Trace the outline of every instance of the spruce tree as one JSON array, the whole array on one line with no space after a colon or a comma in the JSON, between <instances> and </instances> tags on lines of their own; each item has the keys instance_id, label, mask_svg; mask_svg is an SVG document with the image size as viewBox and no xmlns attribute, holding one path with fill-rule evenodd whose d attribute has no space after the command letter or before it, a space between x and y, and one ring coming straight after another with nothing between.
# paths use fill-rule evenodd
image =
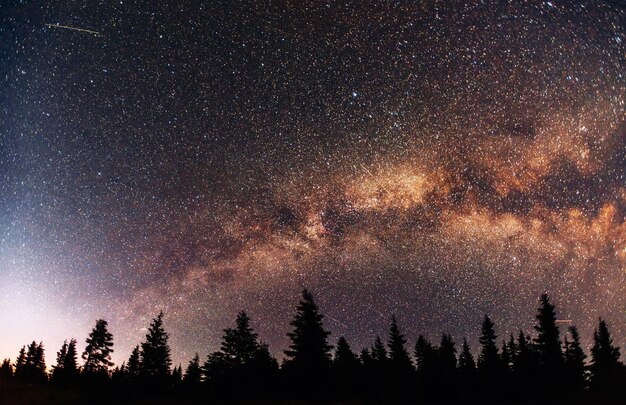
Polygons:
<instances>
[{"instance_id":1,"label":"spruce tree","mask_svg":"<svg viewBox=\"0 0 626 405\"><path fill-rule=\"evenodd\" d=\"M179 363L179 365L174 367L171 374L172 379L172 383L175 387L179 386L182 383L183 379L182 367Z\"/></svg>"},{"instance_id":2,"label":"spruce tree","mask_svg":"<svg viewBox=\"0 0 626 405\"><path fill-rule=\"evenodd\" d=\"M561 348L560 336L558 327L556 323L556 316L555 307L549 301L548 294L543 294L540 299L541 303L536 317L539 324L534 327L538 334L535 343L538 352L541 367L546 369L550 373L559 372L562 365L563 356Z\"/></svg>"},{"instance_id":3,"label":"spruce tree","mask_svg":"<svg viewBox=\"0 0 626 405\"><path fill-rule=\"evenodd\" d=\"M147 378L160 380L165 379L170 375L171 358L170 357L170 348L168 344L169 335L165 331L163 327L163 313L162 311L152 320L144 341L141 345L141 374Z\"/></svg>"},{"instance_id":4,"label":"spruce tree","mask_svg":"<svg viewBox=\"0 0 626 405\"><path fill-rule=\"evenodd\" d=\"M57 353L56 364L52 366L52 374L51 381L55 383L64 383L65 378L65 374L64 370L66 357L67 356L68 346L67 340L65 340L61 348Z\"/></svg>"},{"instance_id":5,"label":"spruce tree","mask_svg":"<svg viewBox=\"0 0 626 405\"><path fill-rule=\"evenodd\" d=\"M393 372L400 373L406 373L411 371L413 367L407 351L405 347L407 341L402 333L400 331L395 316L392 316L387 346L389 350L389 363Z\"/></svg>"},{"instance_id":6,"label":"spruce tree","mask_svg":"<svg viewBox=\"0 0 626 405\"><path fill-rule=\"evenodd\" d=\"M586 355L581 346L579 334L577 328L574 326L570 326L569 329L571 340L565 339L565 381L568 388L567 392L572 401L579 401L582 399L586 386L586 370L585 361Z\"/></svg>"},{"instance_id":7,"label":"spruce tree","mask_svg":"<svg viewBox=\"0 0 626 405\"><path fill-rule=\"evenodd\" d=\"M82 357L85 361L83 368L84 373L89 374L93 374L108 375L109 368L113 365L110 354L113 352L113 335L107 330L108 322L100 318L86 340L87 345Z\"/></svg>"},{"instance_id":8,"label":"spruce tree","mask_svg":"<svg viewBox=\"0 0 626 405\"><path fill-rule=\"evenodd\" d=\"M454 400L458 389L458 380L456 350L454 342L451 335L443 333L438 350L437 384L436 388L439 394L438 396L446 402L450 402Z\"/></svg>"},{"instance_id":9,"label":"spruce tree","mask_svg":"<svg viewBox=\"0 0 626 405\"><path fill-rule=\"evenodd\" d=\"M79 373L79 370L77 356L77 341L72 338L68 344L66 354L64 360L63 367L66 378L69 383L75 380Z\"/></svg>"},{"instance_id":10,"label":"spruce tree","mask_svg":"<svg viewBox=\"0 0 626 405\"><path fill-rule=\"evenodd\" d=\"M476 364L468 343L466 338L464 338L462 347L461 352L459 356L458 367L459 372L464 380L469 376L474 376L476 372Z\"/></svg>"},{"instance_id":11,"label":"spruce tree","mask_svg":"<svg viewBox=\"0 0 626 405\"><path fill-rule=\"evenodd\" d=\"M486 315L483 321L481 335L479 341L481 345L481 349L478 359L478 374L482 395L486 402L498 402L501 400L500 395L502 390L501 383L501 361L496 344L497 336L495 332L494 325L490 318Z\"/></svg>"},{"instance_id":12,"label":"spruce tree","mask_svg":"<svg viewBox=\"0 0 626 405\"><path fill-rule=\"evenodd\" d=\"M21 381L25 381L26 359L26 347L22 346L20 350L14 366L14 376L16 380Z\"/></svg>"},{"instance_id":13,"label":"spruce tree","mask_svg":"<svg viewBox=\"0 0 626 405\"><path fill-rule=\"evenodd\" d=\"M433 374L435 371L436 354L436 350L431 343L423 335L419 335L415 345L415 349L414 353L416 361L416 367L419 374L425 374L423 375Z\"/></svg>"},{"instance_id":14,"label":"spruce tree","mask_svg":"<svg viewBox=\"0 0 626 405\"><path fill-rule=\"evenodd\" d=\"M442 371L445 375L450 376L455 374L457 366L456 351L455 344L450 334L443 334L442 336L440 345L438 350L439 354L439 359Z\"/></svg>"},{"instance_id":15,"label":"spruce tree","mask_svg":"<svg viewBox=\"0 0 626 405\"><path fill-rule=\"evenodd\" d=\"M379 336L377 336L371 349L371 354L372 360L381 364L385 364L388 360L388 356L387 351L384 344Z\"/></svg>"},{"instance_id":16,"label":"spruce tree","mask_svg":"<svg viewBox=\"0 0 626 405\"><path fill-rule=\"evenodd\" d=\"M346 395L354 393L358 381L360 377L360 371L361 365L357 357L350 347L345 337L341 336L338 340L336 345L335 354L332 363L333 376L335 380L335 385L340 393Z\"/></svg>"},{"instance_id":17,"label":"spruce tree","mask_svg":"<svg viewBox=\"0 0 626 405\"><path fill-rule=\"evenodd\" d=\"M464 338L458 361L458 372L459 380L458 399L465 401L468 403L472 403L475 395L477 373L476 364L469 345L466 338Z\"/></svg>"},{"instance_id":18,"label":"spruce tree","mask_svg":"<svg viewBox=\"0 0 626 405\"><path fill-rule=\"evenodd\" d=\"M619 360L620 356L620 348L613 345L613 341L605 321L600 318L598 327L594 332L593 341L593 345L591 349L591 376L590 387L596 399L602 402L612 402L616 400L622 384L621 379L623 372L623 366Z\"/></svg>"},{"instance_id":19,"label":"spruce tree","mask_svg":"<svg viewBox=\"0 0 626 405\"><path fill-rule=\"evenodd\" d=\"M333 347L326 342L330 333L324 329L322 321L323 317L314 301L312 294L305 289L302 294L302 299L299 303L297 309L297 313L293 321L290 323L294 328L293 332L287 333L292 342L288 350L284 352L288 358L287 364L298 372L315 373L323 373L328 367L330 363L330 352Z\"/></svg>"},{"instance_id":20,"label":"spruce tree","mask_svg":"<svg viewBox=\"0 0 626 405\"><path fill-rule=\"evenodd\" d=\"M0 381L9 381L13 379L13 367L10 361L8 358L3 360L2 364L0 367Z\"/></svg>"},{"instance_id":21,"label":"spruce tree","mask_svg":"<svg viewBox=\"0 0 626 405\"><path fill-rule=\"evenodd\" d=\"M334 369L338 371L343 375L354 373L358 372L359 362L358 358L351 349L345 337L341 336L338 340L336 346L335 354L333 360L333 365Z\"/></svg>"},{"instance_id":22,"label":"spruce tree","mask_svg":"<svg viewBox=\"0 0 626 405\"><path fill-rule=\"evenodd\" d=\"M535 347L537 352L539 363L539 369L538 380L539 384L538 391L548 400L554 400L562 395L563 388L562 383L563 371L563 355L561 347L560 333L556 321L557 320L555 308L549 301L547 294L542 294L540 301L540 306L536 317L538 322L535 328L538 334L535 340Z\"/></svg>"},{"instance_id":23,"label":"spruce tree","mask_svg":"<svg viewBox=\"0 0 626 405\"><path fill-rule=\"evenodd\" d=\"M436 393L435 384L439 370L438 363L438 349L431 344L424 336L419 335L416 342L414 354L416 361L417 378L418 386L418 393L422 402L433 402Z\"/></svg>"},{"instance_id":24,"label":"spruce tree","mask_svg":"<svg viewBox=\"0 0 626 405\"><path fill-rule=\"evenodd\" d=\"M141 354L139 346L135 346L130 356L126 365L126 372L131 378L139 376L141 373Z\"/></svg>"},{"instance_id":25,"label":"spruce tree","mask_svg":"<svg viewBox=\"0 0 626 405\"><path fill-rule=\"evenodd\" d=\"M221 349L225 355L232 359L233 364L239 365L243 365L250 361L257 351L258 347L257 335L250 326L250 319L244 311L237 314L236 323L236 328L228 328L224 330Z\"/></svg>"},{"instance_id":26,"label":"spruce tree","mask_svg":"<svg viewBox=\"0 0 626 405\"><path fill-rule=\"evenodd\" d=\"M197 352L189 363L185 372L183 380L184 383L190 385L196 385L201 382L201 378L202 372L200 364L200 358Z\"/></svg>"},{"instance_id":27,"label":"spruce tree","mask_svg":"<svg viewBox=\"0 0 626 405\"><path fill-rule=\"evenodd\" d=\"M516 354L513 359L513 372L515 376L514 382L516 395L527 402L535 402L536 390L528 390L528 386L537 386L537 375L539 366L538 361L538 357L531 338L529 335L525 335L521 330L518 335L517 344L517 349Z\"/></svg>"},{"instance_id":28,"label":"spruce tree","mask_svg":"<svg viewBox=\"0 0 626 405\"><path fill-rule=\"evenodd\" d=\"M495 377L499 370L500 360L496 343L497 336L495 332L494 325L490 318L486 315L483 322L481 335L479 341L481 345L481 351L478 358L478 368L479 372L489 378Z\"/></svg>"}]
</instances>

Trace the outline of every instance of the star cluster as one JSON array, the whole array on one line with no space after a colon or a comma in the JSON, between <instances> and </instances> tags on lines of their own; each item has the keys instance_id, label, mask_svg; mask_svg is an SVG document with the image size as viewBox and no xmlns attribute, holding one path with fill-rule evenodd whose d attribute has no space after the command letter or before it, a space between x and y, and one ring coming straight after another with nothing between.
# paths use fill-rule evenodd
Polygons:
<instances>
[{"instance_id":1,"label":"star cluster","mask_svg":"<svg viewBox=\"0 0 626 405\"><path fill-rule=\"evenodd\" d=\"M132 3L126 2L11 3L1 8L0 43L0 355L14 357L22 343L41 339L54 351L68 337L84 338L96 317L109 319L116 341L115 363L121 363L143 336L150 319L163 308L176 363L217 348L222 331L240 309L247 309L260 336L278 356L287 343L288 323L303 286L315 293L333 336L345 335L357 349L385 332L392 313L410 338L422 332L435 339L443 332L474 339L483 314L492 314L501 337L531 327L539 293L551 294L563 319L572 319L588 337L599 315L608 320L619 344L626 344L626 8L613 1L385 1L243 1Z\"/></svg>"}]
</instances>

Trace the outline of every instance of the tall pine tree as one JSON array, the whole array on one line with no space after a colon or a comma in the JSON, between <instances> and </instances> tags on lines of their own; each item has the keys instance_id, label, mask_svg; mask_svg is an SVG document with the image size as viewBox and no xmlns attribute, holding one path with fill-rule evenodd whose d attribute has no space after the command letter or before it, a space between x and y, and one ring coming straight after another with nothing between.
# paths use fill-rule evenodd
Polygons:
<instances>
[{"instance_id":1,"label":"tall pine tree","mask_svg":"<svg viewBox=\"0 0 626 405\"><path fill-rule=\"evenodd\" d=\"M566 392L571 402L579 402L582 400L586 386L586 370L585 361L586 355L581 346L580 337L576 326L570 326L569 329L571 340L565 338L565 371L564 382L568 388Z\"/></svg>"},{"instance_id":2,"label":"tall pine tree","mask_svg":"<svg viewBox=\"0 0 626 405\"><path fill-rule=\"evenodd\" d=\"M389 333L389 339L387 345L389 352L389 361L392 372L399 373L408 373L414 369L405 346L407 341L402 333L400 331L395 316L392 316Z\"/></svg>"},{"instance_id":3,"label":"tall pine tree","mask_svg":"<svg viewBox=\"0 0 626 405\"><path fill-rule=\"evenodd\" d=\"M200 363L200 359L198 353L196 353L192 360L189 363L186 370L183 378L183 382L187 385L191 385L193 386L198 385L201 381L201 375L202 373Z\"/></svg>"},{"instance_id":4,"label":"tall pine tree","mask_svg":"<svg viewBox=\"0 0 626 405\"><path fill-rule=\"evenodd\" d=\"M151 323L144 341L141 345L141 374L145 377L150 379L165 380L170 374L170 367L172 363L170 355L170 348L168 342L169 335L165 331L163 327L163 312L161 311L156 318L153 319Z\"/></svg>"},{"instance_id":5,"label":"tall pine tree","mask_svg":"<svg viewBox=\"0 0 626 405\"><path fill-rule=\"evenodd\" d=\"M328 367L330 363L330 354L332 347L327 341L330 332L325 330L322 323L324 316L320 313L311 293L305 289L302 293L302 299L298 304L296 316L290 323L295 329L287 335L292 341L290 348L284 352L288 358L287 364L294 369L301 372L312 373L323 373Z\"/></svg>"},{"instance_id":6,"label":"tall pine tree","mask_svg":"<svg viewBox=\"0 0 626 405\"><path fill-rule=\"evenodd\" d=\"M243 311L237 315L236 322L236 328L229 328L225 329L221 347L222 352L232 360L233 364L239 365L243 365L249 362L255 354L258 348L257 334L253 330L250 325L250 317Z\"/></svg>"},{"instance_id":7,"label":"tall pine tree","mask_svg":"<svg viewBox=\"0 0 626 405\"><path fill-rule=\"evenodd\" d=\"M108 375L109 368L113 365L111 358L111 354L113 351L113 336L108 330L108 322L100 318L86 340L87 345L82 357L85 361L83 368L84 373L89 374L95 374Z\"/></svg>"},{"instance_id":8,"label":"tall pine tree","mask_svg":"<svg viewBox=\"0 0 626 405\"><path fill-rule=\"evenodd\" d=\"M591 375L590 388L596 400L600 402L617 402L621 393L623 381L620 381L620 377L623 377L623 364L619 361L620 355L619 347L614 346L612 338L605 321L600 318L598 327L594 332L593 341L593 345L591 349Z\"/></svg>"}]
</instances>

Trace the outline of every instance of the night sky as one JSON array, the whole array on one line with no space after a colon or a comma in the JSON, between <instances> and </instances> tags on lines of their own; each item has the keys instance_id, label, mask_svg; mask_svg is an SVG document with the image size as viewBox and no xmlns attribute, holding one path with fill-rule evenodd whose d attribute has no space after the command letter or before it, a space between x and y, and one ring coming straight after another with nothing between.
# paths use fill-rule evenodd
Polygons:
<instances>
[{"instance_id":1,"label":"night sky","mask_svg":"<svg viewBox=\"0 0 626 405\"><path fill-rule=\"evenodd\" d=\"M245 308L261 338L280 359L301 289L309 288L318 300L333 340L344 334L355 350L370 344L377 335L385 336L393 313L412 345L420 332L437 341L442 331L476 345L482 316L491 314L501 338L532 327L540 293L550 293L562 320L572 320L588 343L599 316L606 318L618 345L626 345L626 8L618 1L413 1L270 1L144 2L126 1L3 1L0 5L0 358L16 356L20 347L34 339L45 343L49 364L65 338L78 338L80 347L98 317L108 319L115 342L114 362L121 364L144 336L150 320L163 308L175 364L186 363L195 351L204 356L219 347L222 329L233 324L236 313Z\"/></svg>"}]
</instances>

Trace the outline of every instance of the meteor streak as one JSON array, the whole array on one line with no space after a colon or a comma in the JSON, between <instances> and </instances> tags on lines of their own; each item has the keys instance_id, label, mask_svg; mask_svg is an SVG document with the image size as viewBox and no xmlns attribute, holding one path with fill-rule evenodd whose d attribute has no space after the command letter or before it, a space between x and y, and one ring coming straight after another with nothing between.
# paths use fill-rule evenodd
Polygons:
<instances>
[{"instance_id":1,"label":"meteor streak","mask_svg":"<svg viewBox=\"0 0 626 405\"><path fill-rule=\"evenodd\" d=\"M89 33L95 35L100 36L103 35L99 32L91 30L75 27L61 25L55 24L44 24L48 27L53 28L59 28Z\"/></svg>"}]
</instances>

